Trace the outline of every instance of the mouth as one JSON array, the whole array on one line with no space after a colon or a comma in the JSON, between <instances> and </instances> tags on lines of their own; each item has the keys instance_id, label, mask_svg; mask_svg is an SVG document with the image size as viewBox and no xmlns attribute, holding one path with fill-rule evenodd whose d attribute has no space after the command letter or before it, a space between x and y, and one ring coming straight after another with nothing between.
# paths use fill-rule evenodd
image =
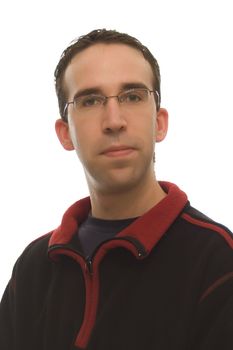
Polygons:
<instances>
[{"instance_id":1,"label":"mouth","mask_svg":"<svg viewBox=\"0 0 233 350\"><path fill-rule=\"evenodd\" d=\"M130 155L134 152L135 152L135 148L129 146L125 146L124 145L120 146L116 146L110 147L104 150L101 154L106 156L109 157L124 157Z\"/></svg>"}]
</instances>

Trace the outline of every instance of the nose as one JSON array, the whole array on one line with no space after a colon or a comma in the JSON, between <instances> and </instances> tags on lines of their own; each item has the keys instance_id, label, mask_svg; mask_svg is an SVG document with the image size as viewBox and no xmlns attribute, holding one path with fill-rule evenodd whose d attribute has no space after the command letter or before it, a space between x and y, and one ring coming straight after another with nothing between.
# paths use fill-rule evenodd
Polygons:
<instances>
[{"instance_id":1,"label":"nose","mask_svg":"<svg viewBox=\"0 0 233 350\"><path fill-rule=\"evenodd\" d=\"M103 119L102 126L104 134L105 133L117 133L122 131L126 129L127 123L120 105L118 101L118 99L113 97L114 98L108 98L105 105L104 104Z\"/></svg>"}]
</instances>

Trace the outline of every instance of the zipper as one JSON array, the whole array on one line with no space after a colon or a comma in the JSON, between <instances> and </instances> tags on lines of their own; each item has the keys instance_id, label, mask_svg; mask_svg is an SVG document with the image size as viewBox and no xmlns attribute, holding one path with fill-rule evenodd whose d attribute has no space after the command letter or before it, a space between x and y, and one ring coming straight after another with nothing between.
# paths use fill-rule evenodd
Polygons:
<instances>
[{"instance_id":1,"label":"zipper","mask_svg":"<svg viewBox=\"0 0 233 350\"><path fill-rule=\"evenodd\" d=\"M111 245L115 246L115 248L120 247L124 247L131 251L135 255L137 259L143 259L147 254L144 247L136 240L130 237L117 237L107 241L103 242L98 246L90 257L86 261L84 273L85 282L86 290L86 301L84 317L82 325L78 334L74 345L82 349L86 348L96 321L96 317L98 306L100 288L99 281L99 264L102 259L106 253L106 249L101 251L100 248L104 245L109 245L109 249L111 249ZM117 241L125 244L123 244L116 246L114 243Z\"/></svg>"},{"instance_id":2,"label":"zipper","mask_svg":"<svg viewBox=\"0 0 233 350\"><path fill-rule=\"evenodd\" d=\"M49 248L49 255L52 259L56 261L59 257L59 255L63 255L68 256L77 262L80 266L84 277L85 285L85 297L84 314L82 324L75 341L75 346L85 350L85 346L86 347L91 334L91 332L95 323L97 308L98 307L99 291L98 270L97 267L95 272L93 269L93 255L87 259L77 251L69 247L61 245L55 245Z\"/></svg>"},{"instance_id":3,"label":"zipper","mask_svg":"<svg viewBox=\"0 0 233 350\"><path fill-rule=\"evenodd\" d=\"M92 259L88 257L86 261L86 269L90 274L91 276L93 273L93 263Z\"/></svg>"},{"instance_id":4,"label":"zipper","mask_svg":"<svg viewBox=\"0 0 233 350\"><path fill-rule=\"evenodd\" d=\"M56 255L61 254L66 255L74 259L81 266L85 283L85 293L86 299L85 304L83 321L75 341L75 346L85 350L91 335L91 333L95 324L98 305L100 288L99 281L99 264L108 250L119 247L123 247L130 251L138 259L143 259L147 254L144 248L139 241L131 237L115 237L108 241L103 242L98 246L90 257L86 258L74 249L58 245L51 247L49 253L52 258L56 259ZM104 245L108 246L108 249L101 250L100 248ZM115 244L118 240L119 245Z\"/></svg>"},{"instance_id":5,"label":"zipper","mask_svg":"<svg viewBox=\"0 0 233 350\"><path fill-rule=\"evenodd\" d=\"M85 265L85 269L83 269L83 273L85 282L85 287L86 291L85 292L86 296L85 309L84 313L83 322L76 338L75 342L75 346L76 346L82 349L85 349L87 345L92 331L95 323L98 305L99 295L99 273L97 267L94 272L93 265L93 259L88 259Z\"/></svg>"}]
</instances>

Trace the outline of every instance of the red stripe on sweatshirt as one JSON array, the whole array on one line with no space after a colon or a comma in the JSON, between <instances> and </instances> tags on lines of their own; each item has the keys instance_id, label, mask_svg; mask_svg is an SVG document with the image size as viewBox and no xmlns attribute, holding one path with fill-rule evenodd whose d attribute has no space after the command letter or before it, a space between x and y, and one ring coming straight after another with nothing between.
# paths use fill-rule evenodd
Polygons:
<instances>
[{"instance_id":1,"label":"red stripe on sweatshirt","mask_svg":"<svg viewBox=\"0 0 233 350\"><path fill-rule=\"evenodd\" d=\"M182 217L189 222L195 225L214 231L222 236L226 241L231 248L233 248L233 239L228 232L221 227L216 224L202 221L202 220L194 218L188 214L184 213L183 215L182 213Z\"/></svg>"}]
</instances>

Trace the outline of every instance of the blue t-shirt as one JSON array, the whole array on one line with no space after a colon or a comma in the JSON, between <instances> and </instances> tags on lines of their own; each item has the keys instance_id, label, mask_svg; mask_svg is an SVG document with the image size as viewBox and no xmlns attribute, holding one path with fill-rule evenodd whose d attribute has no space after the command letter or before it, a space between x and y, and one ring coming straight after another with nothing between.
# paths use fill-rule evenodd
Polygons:
<instances>
[{"instance_id":1,"label":"blue t-shirt","mask_svg":"<svg viewBox=\"0 0 233 350\"><path fill-rule=\"evenodd\" d=\"M132 218L117 220L108 220L100 219L93 217L90 214L85 221L80 226L78 234L79 238L84 254L87 258L91 257L96 248L103 242L112 238L121 231L134 221L137 218Z\"/></svg>"}]
</instances>

